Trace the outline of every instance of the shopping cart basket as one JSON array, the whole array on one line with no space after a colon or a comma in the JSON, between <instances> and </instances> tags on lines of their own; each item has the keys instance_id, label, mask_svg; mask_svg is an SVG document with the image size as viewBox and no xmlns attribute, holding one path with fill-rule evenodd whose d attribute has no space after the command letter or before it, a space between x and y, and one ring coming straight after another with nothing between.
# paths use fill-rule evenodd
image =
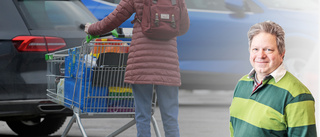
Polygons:
<instances>
[{"instance_id":1,"label":"shopping cart basket","mask_svg":"<svg viewBox=\"0 0 320 137\"><path fill-rule=\"evenodd\" d=\"M47 96L53 101L73 110L73 115L66 128L62 136L66 136L72 125L76 120L83 136L88 137L81 122L81 118L133 118L133 120L108 136L115 136L127 129L135 124L134 114L134 100L130 84L124 83L124 76L128 54L128 49L130 45L130 41L121 41L113 39L102 39L100 38L88 43L84 41L84 45L77 47L63 50L52 53L46 54L47 66L47 77L48 81ZM155 130L156 135L161 136L155 119L153 115L151 120ZM156 97L154 93L153 106L155 106Z\"/></svg>"}]
</instances>

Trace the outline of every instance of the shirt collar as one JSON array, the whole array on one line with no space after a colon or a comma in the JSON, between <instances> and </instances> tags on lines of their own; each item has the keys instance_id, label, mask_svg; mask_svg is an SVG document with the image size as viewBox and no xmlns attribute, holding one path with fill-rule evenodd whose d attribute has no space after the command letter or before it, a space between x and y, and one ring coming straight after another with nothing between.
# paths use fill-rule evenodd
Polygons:
<instances>
[{"instance_id":1,"label":"shirt collar","mask_svg":"<svg viewBox=\"0 0 320 137\"><path fill-rule=\"evenodd\" d=\"M266 77L272 76L275 80L276 83L281 80L286 73L286 70L283 64L283 62L278 68L269 75ZM255 74L257 72L253 69L255 68L253 68L248 75L248 78L254 79L255 78Z\"/></svg>"}]
</instances>

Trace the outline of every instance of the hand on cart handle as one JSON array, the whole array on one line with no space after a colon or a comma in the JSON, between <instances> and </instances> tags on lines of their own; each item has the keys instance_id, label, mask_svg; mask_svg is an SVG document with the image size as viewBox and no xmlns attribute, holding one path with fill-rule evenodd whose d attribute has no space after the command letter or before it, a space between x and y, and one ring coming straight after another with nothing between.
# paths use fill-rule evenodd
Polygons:
<instances>
[{"instance_id":1,"label":"hand on cart handle","mask_svg":"<svg viewBox=\"0 0 320 137\"><path fill-rule=\"evenodd\" d=\"M92 23L86 23L85 25L81 24L80 27L80 28L84 29L84 30L88 35L88 29L91 24Z\"/></svg>"},{"instance_id":2,"label":"hand on cart handle","mask_svg":"<svg viewBox=\"0 0 320 137\"><path fill-rule=\"evenodd\" d=\"M92 23L86 23L86 25L82 24L81 23L80 28L84 29L84 31L89 35L86 38L86 42L88 43L93 39L106 36L110 36L111 35L115 37L116 38L131 38L132 36L132 32L133 28L117 28L113 30L112 31L102 35L97 35L95 36L88 34L88 29L91 24Z\"/></svg>"}]
</instances>

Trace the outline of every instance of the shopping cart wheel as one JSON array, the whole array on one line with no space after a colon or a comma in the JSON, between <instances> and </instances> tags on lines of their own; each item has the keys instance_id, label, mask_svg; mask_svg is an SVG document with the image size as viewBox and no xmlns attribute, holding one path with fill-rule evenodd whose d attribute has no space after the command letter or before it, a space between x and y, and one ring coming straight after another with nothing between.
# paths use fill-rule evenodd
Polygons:
<instances>
[{"instance_id":1,"label":"shopping cart wheel","mask_svg":"<svg viewBox=\"0 0 320 137\"><path fill-rule=\"evenodd\" d=\"M7 124L11 129L13 131L19 135L22 136L46 136L51 134L57 131L64 123L66 119L66 116L46 116L44 117L38 117L30 119L22 120L14 120L6 121Z\"/></svg>"}]
</instances>

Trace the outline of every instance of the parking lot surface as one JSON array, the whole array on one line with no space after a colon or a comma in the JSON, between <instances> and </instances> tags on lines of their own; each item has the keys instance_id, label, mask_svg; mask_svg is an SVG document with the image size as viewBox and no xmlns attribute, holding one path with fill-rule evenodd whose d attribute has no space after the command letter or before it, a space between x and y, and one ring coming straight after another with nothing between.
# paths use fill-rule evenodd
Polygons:
<instances>
[{"instance_id":1,"label":"parking lot surface","mask_svg":"<svg viewBox=\"0 0 320 137\"><path fill-rule=\"evenodd\" d=\"M179 113L180 133L181 137L226 137L230 136L229 131L229 107L231 103L233 91L215 91L197 90L192 92L190 91L185 91L181 90L179 95L180 109ZM91 118L87 119L82 119L82 123L88 136L91 137L104 137L110 134L131 120L133 120L129 118ZM1 121L0 124L0 137L15 137L18 136L10 130L5 123ZM76 122L72 127L68 134L68 137L81 137L82 135ZM132 137L136 136L136 129L135 125L122 133L117 136L119 137ZM158 108L156 108L155 117L157 121L162 137L164 137L164 135L160 113ZM63 127L50 137L59 137L63 132L66 126L70 119L69 117L63 126ZM154 132L152 127L152 136L155 136Z\"/></svg>"}]
</instances>

